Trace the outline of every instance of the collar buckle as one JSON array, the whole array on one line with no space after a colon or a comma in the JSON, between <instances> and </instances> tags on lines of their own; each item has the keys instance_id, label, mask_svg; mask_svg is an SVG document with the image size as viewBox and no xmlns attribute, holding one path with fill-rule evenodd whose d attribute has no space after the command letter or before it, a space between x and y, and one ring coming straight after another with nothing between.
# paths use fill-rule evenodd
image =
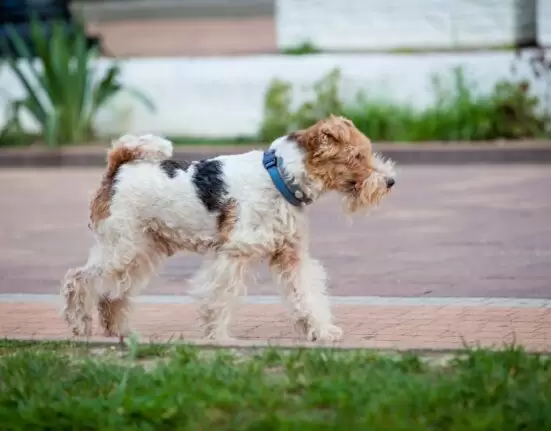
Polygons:
<instances>
[{"instance_id":1,"label":"collar buckle","mask_svg":"<svg viewBox=\"0 0 551 431\"><path fill-rule=\"evenodd\" d=\"M277 161L278 161L273 150L271 151L267 151L264 153L263 160L263 164L266 169L271 169L269 168L277 167Z\"/></svg>"}]
</instances>

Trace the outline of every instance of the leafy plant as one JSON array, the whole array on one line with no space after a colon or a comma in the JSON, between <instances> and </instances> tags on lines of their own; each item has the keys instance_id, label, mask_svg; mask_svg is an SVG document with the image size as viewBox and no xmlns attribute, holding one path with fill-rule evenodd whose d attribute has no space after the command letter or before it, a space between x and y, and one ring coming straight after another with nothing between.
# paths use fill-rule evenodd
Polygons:
<instances>
[{"instance_id":1,"label":"leafy plant","mask_svg":"<svg viewBox=\"0 0 551 431\"><path fill-rule=\"evenodd\" d=\"M123 90L132 94L153 111L153 105L143 94L134 89L126 87L120 82L121 69L117 63L111 64L103 75L99 76L93 62L99 57L98 49L87 45L86 33L82 25L78 24L74 32L69 32L63 23L53 23L50 30L33 17L31 21L31 44L27 44L19 35L13 26L7 25L6 30L19 60L13 55L7 59L10 68L26 91L24 98L11 101L8 122L3 134L7 135L15 130L21 130L20 115L23 110L29 113L40 126L46 144L51 147L63 144L72 144L81 142L94 137L93 121L99 110L117 94ZM9 47L4 43L4 50L8 51ZM32 53L36 53L36 61Z\"/></svg>"},{"instance_id":2,"label":"leafy plant","mask_svg":"<svg viewBox=\"0 0 551 431\"><path fill-rule=\"evenodd\" d=\"M358 93L355 103L345 105L339 98L338 93L341 75L336 68L313 85L315 98L302 104L296 111L291 111L291 84L279 81L270 87L266 100L264 125L274 125L277 121L277 127L262 127L262 138L269 141L294 129L305 127L332 113L349 117L357 127L373 140L388 141L472 140L513 139L540 137L545 135L550 118L541 110L541 101L531 93L529 83L523 80L516 82L502 81L497 83L489 94L481 94L474 81L470 80L461 68L454 68L449 77L435 76L432 82L434 103L421 111L408 104L399 104L386 100L370 99L365 92ZM284 94L285 103L274 110L272 104Z\"/></svg>"},{"instance_id":3,"label":"leafy plant","mask_svg":"<svg viewBox=\"0 0 551 431\"><path fill-rule=\"evenodd\" d=\"M540 47L534 51L530 51L529 55L531 55L529 62L534 79L543 85L543 101L542 99L544 113L547 120L551 119L551 54L547 48ZM513 71L516 72L515 66L513 63ZM518 58L520 58L520 51L518 51ZM548 130L549 124L547 124L546 132Z\"/></svg>"},{"instance_id":4,"label":"leafy plant","mask_svg":"<svg viewBox=\"0 0 551 431\"><path fill-rule=\"evenodd\" d=\"M293 116L291 110L292 88L291 84L275 78L270 85L265 96L264 105L264 117L260 133L262 139L267 140L271 140L277 136L281 136L288 132L289 127L293 124Z\"/></svg>"},{"instance_id":5,"label":"leafy plant","mask_svg":"<svg viewBox=\"0 0 551 431\"><path fill-rule=\"evenodd\" d=\"M339 85L341 73L339 69L333 69L325 76L313 84L314 100L305 101L294 113L291 108L292 100L292 84L278 79L273 80L266 93L264 107L264 118L260 133L262 139L268 141L285 134L294 129L308 126L319 119L329 115L342 112L343 106L338 94Z\"/></svg>"},{"instance_id":6,"label":"leafy plant","mask_svg":"<svg viewBox=\"0 0 551 431\"><path fill-rule=\"evenodd\" d=\"M513 83L502 81L497 84L492 95L492 102L496 109L496 119L494 123L494 127L493 134L502 137L511 139L527 137L537 137L542 136L545 132L547 119L545 115L540 113L540 100L529 93L530 87L528 81L521 81L517 83Z\"/></svg>"}]
</instances>

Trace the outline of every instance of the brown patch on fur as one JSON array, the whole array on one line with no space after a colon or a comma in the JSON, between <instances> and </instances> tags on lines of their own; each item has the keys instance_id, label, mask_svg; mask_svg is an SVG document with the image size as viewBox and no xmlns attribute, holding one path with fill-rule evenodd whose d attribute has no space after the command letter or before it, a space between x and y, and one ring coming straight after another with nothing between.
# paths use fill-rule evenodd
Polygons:
<instances>
[{"instance_id":1,"label":"brown patch on fur","mask_svg":"<svg viewBox=\"0 0 551 431\"><path fill-rule=\"evenodd\" d=\"M284 276L290 274L300 265L300 252L298 242L287 240L283 241L281 245L275 250L270 259L269 266L277 271Z\"/></svg>"},{"instance_id":2,"label":"brown patch on fur","mask_svg":"<svg viewBox=\"0 0 551 431\"><path fill-rule=\"evenodd\" d=\"M230 199L224 206L218 218L218 228L220 236L220 243L224 243L228 241L231 233L234 228L237 221L237 201L234 199Z\"/></svg>"},{"instance_id":3,"label":"brown patch on fur","mask_svg":"<svg viewBox=\"0 0 551 431\"><path fill-rule=\"evenodd\" d=\"M304 150L306 155L305 162L308 173L314 178L322 181L325 191L330 190L348 193L353 193L355 189L359 189L372 170L370 163L372 155L371 141L352 124L347 118L332 116L319 121L311 127L290 134L289 138L296 141L299 146Z\"/></svg>"},{"instance_id":4,"label":"brown patch on fur","mask_svg":"<svg viewBox=\"0 0 551 431\"><path fill-rule=\"evenodd\" d=\"M204 253L209 250L216 249L229 240L229 236L234 228L237 220L237 201L231 198L224 207L218 217L219 240L207 237L188 237L174 229L170 228L163 223L156 220L150 222L145 229L152 241L155 249L160 253L170 257L179 251L189 251L199 253Z\"/></svg>"},{"instance_id":5,"label":"brown patch on fur","mask_svg":"<svg viewBox=\"0 0 551 431\"><path fill-rule=\"evenodd\" d=\"M155 248L160 254L165 255L169 257L173 256L178 251L179 247L177 243L172 241L171 238L167 237L156 231L148 229L148 232L153 242Z\"/></svg>"},{"instance_id":6,"label":"brown patch on fur","mask_svg":"<svg viewBox=\"0 0 551 431\"><path fill-rule=\"evenodd\" d=\"M124 164L141 158L141 153L139 148L131 148L120 146L109 150L107 157L107 169L102 179L101 184L90 204L90 212L91 228L95 229L100 221L110 216L110 205L113 192L113 188L119 168Z\"/></svg>"},{"instance_id":7,"label":"brown patch on fur","mask_svg":"<svg viewBox=\"0 0 551 431\"><path fill-rule=\"evenodd\" d=\"M219 241L208 237L189 237L180 232L176 229L172 229L165 224L157 220L153 220L146 226L145 230L150 236L156 249L160 252L170 257L178 251L189 251L201 254L218 246Z\"/></svg>"}]
</instances>

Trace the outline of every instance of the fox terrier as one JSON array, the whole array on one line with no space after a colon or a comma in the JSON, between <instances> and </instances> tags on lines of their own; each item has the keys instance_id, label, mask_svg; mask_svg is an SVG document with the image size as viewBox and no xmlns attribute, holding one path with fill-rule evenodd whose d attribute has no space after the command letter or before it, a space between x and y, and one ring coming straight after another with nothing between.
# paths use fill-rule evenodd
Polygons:
<instances>
[{"instance_id":1,"label":"fox terrier","mask_svg":"<svg viewBox=\"0 0 551 431\"><path fill-rule=\"evenodd\" d=\"M334 324L326 289L326 274L321 264L310 256L306 208L326 192L335 191L342 195L345 211L354 212L376 204L387 195L395 182L393 163L373 153L370 140L347 119L331 115L307 128L276 139L265 152L258 150L182 164L172 159L172 142L156 136L124 136L115 141L107 156L107 167L100 185L90 205L90 228L96 238L85 265L68 271L63 281L61 292L65 301L63 315L75 335L92 335L92 311L96 306L105 335L124 337L130 333L128 318L131 298L143 289L167 258L181 251L194 252L205 255L205 262L191 281L192 295L198 299L202 326L207 339L222 340L229 338L228 328L237 298L246 293L246 277L248 266L254 262L265 261L281 286L283 295L290 304L295 325L308 340L335 341L342 337L342 330Z\"/></svg>"}]
</instances>

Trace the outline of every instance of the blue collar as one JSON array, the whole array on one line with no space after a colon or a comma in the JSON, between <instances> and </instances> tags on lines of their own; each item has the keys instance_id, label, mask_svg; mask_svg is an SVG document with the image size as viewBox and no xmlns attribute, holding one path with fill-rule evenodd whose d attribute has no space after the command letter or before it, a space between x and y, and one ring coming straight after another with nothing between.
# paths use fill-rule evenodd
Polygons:
<instances>
[{"instance_id":1,"label":"blue collar","mask_svg":"<svg viewBox=\"0 0 551 431\"><path fill-rule=\"evenodd\" d=\"M300 206L309 204L312 202L296 183L291 178L291 181L285 179L286 176L283 171L283 160L275 155L275 149L264 151L263 160L263 165L268 172L276 188L287 201L294 206Z\"/></svg>"}]
</instances>

